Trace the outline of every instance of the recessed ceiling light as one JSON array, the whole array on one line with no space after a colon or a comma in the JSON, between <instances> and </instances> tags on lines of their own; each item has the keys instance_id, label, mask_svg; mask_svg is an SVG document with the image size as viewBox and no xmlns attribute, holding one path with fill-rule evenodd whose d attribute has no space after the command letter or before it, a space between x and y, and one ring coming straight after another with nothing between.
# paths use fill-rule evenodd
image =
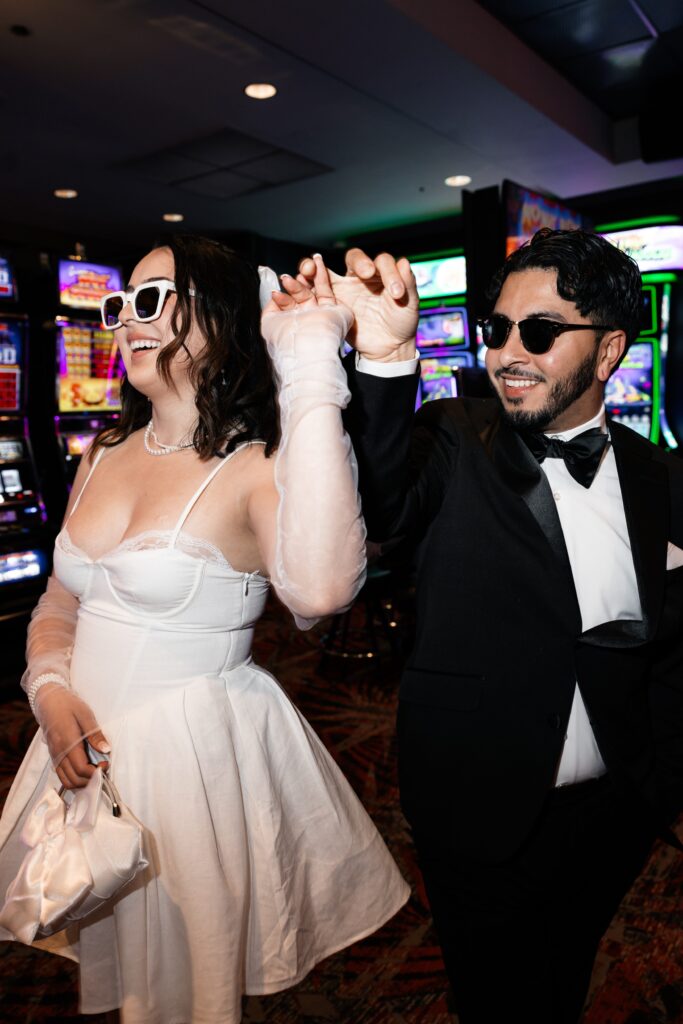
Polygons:
<instances>
[{"instance_id":1,"label":"recessed ceiling light","mask_svg":"<svg viewBox=\"0 0 683 1024\"><path fill-rule=\"evenodd\" d=\"M184 219L184 215L180 213L163 213L163 220L167 222L182 222Z\"/></svg>"},{"instance_id":2,"label":"recessed ceiling light","mask_svg":"<svg viewBox=\"0 0 683 1024\"><path fill-rule=\"evenodd\" d=\"M251 83L245 87L244 91L246 95L253 99L264 100L274 97L277 92L277 88L273 85L269 83Z\"/></svg>"},{"instance_id":3,"label":"recessed ceiling light","mask_svg":"<svg viewBox=\"0 0 683 1024\"><path fill-rule=\"evenodd\" d=\"M64 188L54 189L53 194L54 196L61 199L75 199L78 195L78 191L74 189Z\"/></svg>"},{"instance_id":4,"label":"recessed ceiling light","mask_svg":"<svg viewBox=\"0 0 683 1024\"><path fill-rule=\"evenodd\" d=\"M444 181L444 185L451 187L463 187L471 183L472 179L469 175L454 175L447 177Z\"/></svg>"}]
</instances>

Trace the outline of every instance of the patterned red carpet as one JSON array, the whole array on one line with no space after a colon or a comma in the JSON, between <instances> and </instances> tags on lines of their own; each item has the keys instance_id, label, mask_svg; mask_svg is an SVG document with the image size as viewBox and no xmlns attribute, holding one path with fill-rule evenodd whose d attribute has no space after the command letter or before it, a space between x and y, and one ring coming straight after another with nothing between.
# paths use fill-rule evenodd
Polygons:
<instances>
[{"instance_id":1,"label":"patterned red carpet","mask_svg":"<svg viewBox=\"0 0 683 1024\"><path fill-rule=\"evenodd\" d=\"M245 1000L244 1024L454 1024L458 1020L449 1010L439 954L405 826L398 807L395 774L394 716L398 666L388 654L365 660L321 659L322 626L307 634L297 633L279 607L271 606L258 631L256 659L277 676L335 756L374 819L413 888L413 899L399 915L376 935L325 961L298 987L280 995ZM683 858L667 847L657 846L646 869L625 900L602 945L594 975L591 999L583 1024L656 1024L683 1020L683 963L682 918ZM34 1024L78 1019L76 970L72 963L14 944L1 943L0 948L0 1024ZM4 798L34 728L24 700L14 700L0 706L0 801ZM350 644L366 626L359 610L346 641Z\"/></svg>"}]
</instances>

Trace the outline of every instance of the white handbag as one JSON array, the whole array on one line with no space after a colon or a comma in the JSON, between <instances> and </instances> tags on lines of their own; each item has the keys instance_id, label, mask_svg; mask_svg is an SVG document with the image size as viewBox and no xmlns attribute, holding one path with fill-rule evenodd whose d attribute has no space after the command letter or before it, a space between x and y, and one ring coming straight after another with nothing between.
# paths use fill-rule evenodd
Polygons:
<instances>
[{"instance_id":1,"label":"white handbag","mask_svg":"<svg viewBox=\"0 0 683 1024\"><path fill-rule=\"evenodd\" d=\"M49 784L33 807L23 826L20 839L30 848L7 891L5 902L0 911L0 924L20 942L31 943L36 938L53 934L72 922L83 919L101 906L134 878L148 863L143 851L143 828L119 799L114 786L103 770L97 770L84 788L63 793Z\"/></svg>"}]
</instances>

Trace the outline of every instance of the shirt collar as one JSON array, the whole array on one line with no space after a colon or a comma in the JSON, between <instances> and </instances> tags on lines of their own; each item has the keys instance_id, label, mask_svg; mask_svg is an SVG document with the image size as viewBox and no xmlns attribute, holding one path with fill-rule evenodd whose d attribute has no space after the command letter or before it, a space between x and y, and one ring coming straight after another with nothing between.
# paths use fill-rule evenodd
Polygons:
<instances>
[{"instance_id":1,"label":"shirt collar","mask_svg":"<svg viewBox=\"0 0 683 1024\"><path fill-rule=\"evenodd\" d=\"M580 425L561 432L554 432L546 431L545 435L551 438L559 438L560 440L569 441L583 432L590 429L598 428L604 433L608 433L606 421L606 413L604 403L598 412L594 417Z\"/></svg>"}]
</instances>

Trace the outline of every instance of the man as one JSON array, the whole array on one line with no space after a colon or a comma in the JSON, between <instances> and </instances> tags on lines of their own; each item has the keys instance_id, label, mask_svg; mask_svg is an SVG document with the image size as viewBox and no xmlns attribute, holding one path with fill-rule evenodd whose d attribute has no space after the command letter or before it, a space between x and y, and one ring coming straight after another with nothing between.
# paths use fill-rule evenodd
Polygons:
<instances>
[{"instance_id":1,"label":"man","mask_svg":"<svg viewBox=\"0 0 683 1024\"><path fill-rule=\"evenodd\" d=\"M681 805L683 764L683 464L604 415L603 388L638 332L641 286L636 263L603 239L585 232L543 230L508 259L492 284L492 314L483 326L488 373L496 398L445 400L424 405L411 428L417 375L413 341L418 299L409 266L384 254L374 262L357 249L348 254L348 277L335 279L335 292L356 311L355 355L346 361L352 395L347 424L358 456L361 490L370 540L402 536L417 547L417 635L401 684L398 726L402 803L412 830L461 1024L574 1024L580 1016L599 939L647 856L655 835L672 822Z\"/></svg>"}]
</instances>

